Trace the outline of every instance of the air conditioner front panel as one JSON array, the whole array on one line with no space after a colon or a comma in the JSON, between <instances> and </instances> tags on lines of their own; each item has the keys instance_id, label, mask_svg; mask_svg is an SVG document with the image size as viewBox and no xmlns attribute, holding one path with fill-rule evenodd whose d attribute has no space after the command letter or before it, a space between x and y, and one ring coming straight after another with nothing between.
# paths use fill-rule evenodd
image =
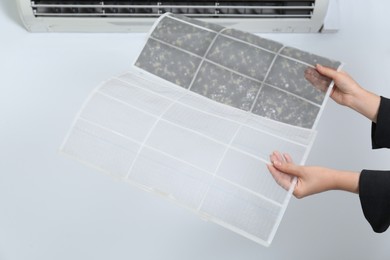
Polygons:
<instances>
[{"instance_id":1,"label":"air conditioner front panel","mask_svg":"<svg viewBox=\"0 0 390 260\"><path fill-rule=\"evenodd\" d=\"M222 1L159 1L85 1L47 0L43 1L18 0L21 17L27 29L34 32L54 31L59 32L146 32L157 18L165 12L177 13L211 22L252 32L317 32L321 27L327 10L328 0L304 1L231 1L226 0Z\"/></svg>"}]
</instances>

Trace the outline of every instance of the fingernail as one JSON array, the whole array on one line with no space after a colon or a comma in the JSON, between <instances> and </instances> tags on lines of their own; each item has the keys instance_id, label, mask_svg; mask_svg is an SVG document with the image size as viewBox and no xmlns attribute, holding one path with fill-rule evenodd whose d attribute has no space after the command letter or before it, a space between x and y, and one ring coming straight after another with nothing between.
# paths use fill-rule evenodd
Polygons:
<instances>
[{"instance_id":1,"label":"fingernail","mask_svg":"<svg viewBox=\"0 0 390 260\"><path fill-rule=\"evenodd\" d=\"M275 160L274 159L273 164L279 166L281 165L281 162L277 160Z\"/></svg>"}]
</instances>

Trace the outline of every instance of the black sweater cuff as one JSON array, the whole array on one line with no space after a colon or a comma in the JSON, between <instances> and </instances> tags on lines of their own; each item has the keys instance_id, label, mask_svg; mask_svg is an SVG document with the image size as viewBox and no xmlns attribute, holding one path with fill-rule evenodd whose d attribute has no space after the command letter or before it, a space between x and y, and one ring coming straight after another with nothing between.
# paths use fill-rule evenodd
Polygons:
<instances>
[{"instance_id":1,"label":"black sweater cuff","mask_svg":"<svg viewBox=\"0 0 390 260\"><path fill-rule=\"evenodd\" d=\"M381 96L380 106L379 106L376 123L372 123L371 133L372 147L373 149L384 148L390 148L390 99Z\"/></svg>"},{"instance_id":2,"label":"black sweater cuff","mask_svg":"<svg viewBox=\"0 0 390 260\"><path fill-rule=\"evenodd\" d=\"M365 217L375 232L380 233L386 231L390 224L390 172L382 171L362 170L359 181L359 195L363 212Z\"/></svg>"}]
</instances>

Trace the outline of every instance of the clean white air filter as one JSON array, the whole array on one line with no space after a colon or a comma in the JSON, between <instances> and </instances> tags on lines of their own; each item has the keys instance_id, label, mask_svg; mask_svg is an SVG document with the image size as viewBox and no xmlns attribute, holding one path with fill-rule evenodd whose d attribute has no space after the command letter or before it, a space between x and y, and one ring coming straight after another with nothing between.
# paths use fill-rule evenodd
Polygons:
<instances>
[{"instance_id":1,"label":"clean white air filter","mask_svg":"<svg viewBox=\"0 0 390 260\"><path fill-rule=\"evenodd\" d=\"M63 152L114 176L175 201L205 218L264 245L270 245L288 204L294 184L288 192L277 185L266 167L269 154L276 150L289 153L296 162L303 165L315 137L314 127L324 106L327 95L314 88L303 78L304 69L318 63L338 68L339 63L267 40L251 34L179 16L166 14L157 21L133 68L124 74L106 81L94 91L84 105L62 147Z\"/></svg>"}]
</instances>

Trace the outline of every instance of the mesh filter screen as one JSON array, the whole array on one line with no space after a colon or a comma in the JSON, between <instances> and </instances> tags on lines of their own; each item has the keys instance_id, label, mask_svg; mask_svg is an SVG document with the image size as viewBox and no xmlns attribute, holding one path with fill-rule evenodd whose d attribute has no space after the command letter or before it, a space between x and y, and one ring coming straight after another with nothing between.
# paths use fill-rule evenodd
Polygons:
<instances>
[{"instance_id":1,"label":"mesh filter screen","mask_svg":"<svg viewBox=\"0 0 390 260\"><path fill-rule=\"evenodd\" d=\"M317 63L337 69L341 62L335 61L293 48L281 45L281 43L262 38L252 34L190 19L183 16L170 14L162 17L153 29L140 55L136 61L135 66L184 88L214 100L249 112L281 122L306 128L313 128L326 95L320 90L313 87L304 77L304 71L309 67L314 67Z\"/></svg>"},{"instance_id":2,"label":"mesh filter screen","mask_svg":"<svg viewBox=\"0 0 390 260\"><path fill-rule=\"evenodd\" d=\"M303 77L303 70L316 62L337 67L339 63L239 31L167 14L157 21L134 67L124 74L107 80L91 94L77 117L61 149L65 153L116 177L173 200L205 218L210 220L263 245L270 244L288 204L293 186L287 191L277 185L267 170L268 155L276 149L289 153L297 163L303 164L308 154L316 133L312 128L317 120L327 95L313 88Z\"/></svg>"}]
</instances>

